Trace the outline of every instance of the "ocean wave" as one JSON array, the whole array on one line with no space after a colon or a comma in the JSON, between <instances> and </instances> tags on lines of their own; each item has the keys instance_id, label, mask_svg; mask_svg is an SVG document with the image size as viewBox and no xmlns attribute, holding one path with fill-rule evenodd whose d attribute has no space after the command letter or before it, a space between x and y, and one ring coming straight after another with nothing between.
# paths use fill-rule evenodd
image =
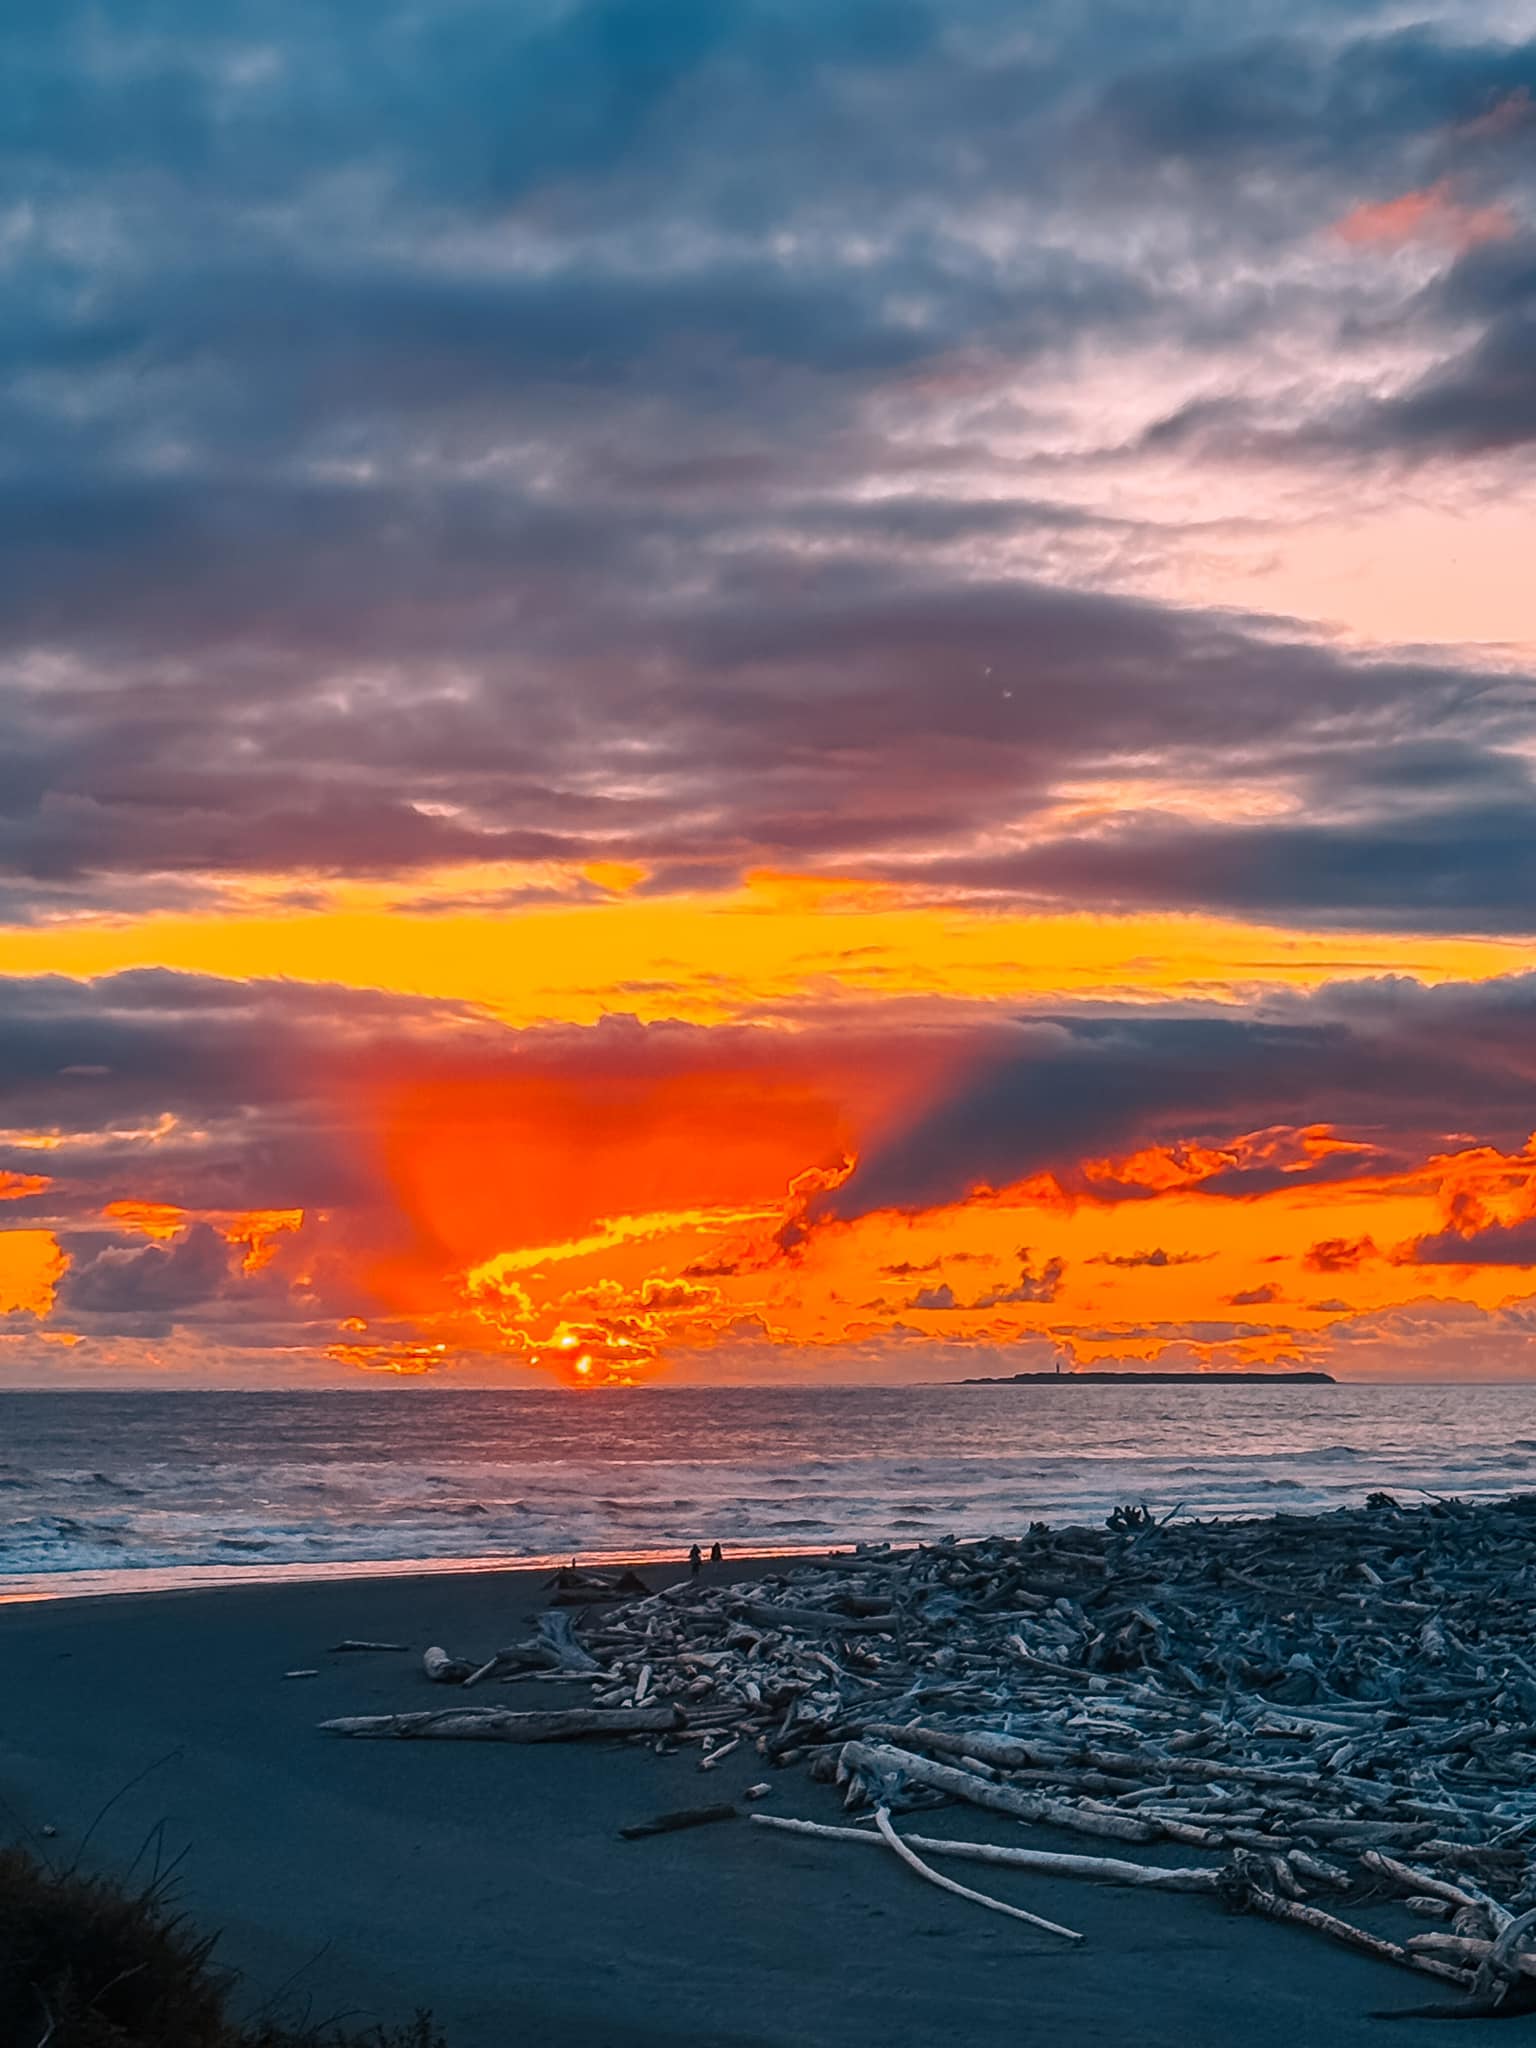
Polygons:
<instances>
[{"instance_id":1,"label":"ocean wave","mask_svg":"<svg viewBox=\"0 0 1536 2048\"><path fill-rule=\"evenodd\" d=\"M1179 1390L1096 1390L1091 1414L1068 1403L976 1402L973 1389L661 1392L594 1404L551 1395L522 1404L445 1391L413 1414L409 1455L399 1456L401 1396L358 1393L305 1397L188 1397L154 1408L129 1395L76 1404L68 1397L0 1398L0 1432L12 1447L0 1469L8 1521L0 1521L0 1574L213 1565L244 1553L261 1565L426 1561L476 1553L503 1558L616 1552L681 1555L696 1538L745 1546L920 1537L941 1527L965 1536L1020 1530L1029 1520L1100 1522L1125 1499L1196 1515L1328 1509L1381 1489L1411 1499L1433 1491L1492 1497L1531 1465L1536 1439L1512 1435L1532 1412L1524 1389L1331 1389L1323 1397L1245 1389L1242 1400L1182 1402Z\"/></svg>"}]
</instances>

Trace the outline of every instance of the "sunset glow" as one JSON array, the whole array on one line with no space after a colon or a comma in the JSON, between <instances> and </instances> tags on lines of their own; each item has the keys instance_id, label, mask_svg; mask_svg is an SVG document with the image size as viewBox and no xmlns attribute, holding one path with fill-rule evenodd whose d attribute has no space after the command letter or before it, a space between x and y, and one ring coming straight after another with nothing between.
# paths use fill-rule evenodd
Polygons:
<instances>
[{"instance_id":1,"label":"sunset glow","mask_svg":"<svg viewBox=\"0 0 1536 2048\"><path fill-rule=\"evenodd\" d=\"M1169 39L1150 16L1114 34L1047 8L1026 35L988 8L681 12L653 48L624 12L470 5L494 88L469 90L461 44L424 10L382 7L379 77L335 63L317 15L286 3L238 35L193 11L166 43L61 7L27 55L49 121L15 144L15 213L0 243L13 301L37 313L10 341L0 752L0 1374L8 1384L359 1384L375 1373L503 1386L946 1378L1047 1366L1319 1367L1347 1378L1536 1375L1536 469L1536 42L1445 5L1408 24L1366 6L1280 24L1218 10ZM553 126L548 105L610 110L597 125Z\"/></svg>"}]
</instances>

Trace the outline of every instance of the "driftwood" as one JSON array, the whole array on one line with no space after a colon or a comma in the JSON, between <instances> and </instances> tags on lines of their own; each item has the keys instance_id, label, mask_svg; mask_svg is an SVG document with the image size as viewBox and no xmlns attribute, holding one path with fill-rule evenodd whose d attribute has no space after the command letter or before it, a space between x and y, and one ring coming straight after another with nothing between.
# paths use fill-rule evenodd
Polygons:
<instances>
[{"instance_id":1,"label":"driftwood","mask_svg":"<svg viewBox=\"0 0 1536 2048\"><path fill-rule=\"evenodd\" d=\"M407 1652L410 1646L406 1644L355 1639L345 1639L330 1646L330 1654L369 1652Z\"/></svg>"},{"instance_id":2,"label":"driftwood","mask_svg":"<svg viewBox=\"0 0 1536 2048\"><path fill-rule=\"evenodd\" d=\"M1026 1870L1039 1875L1089 1880L1116 1886L1184 1892L1214 1892L1221 1888L1226 1875L1222 1870L1143 1865L1108 1857L1094 1857L909 1834L905 1839L914 1850ZM874 1846L876 1840L864 1828L838 1827L777 1816L752 1815L754 1825L831 1840Z\"/></svg>"},{"instance_id":3,"label":"driftwood","mask_svg":"<svg viewBox=\"0 0 1536 2048\"><path fill-rule=\"evenodd\" d=\"M889 1634L895 1626L895 1617L891 1613L853 1614L780 1605L764 1601L743 1601L735 1604L732 1611L760 1627L817 1633L862 1634Z\"/></svg>"},{"instance_id":4,"label":"driftwood","mask_svg":"<svg viewBox=\"0 0 1536 2048\"><path fill-rule=\"evenodd\" d=\"M1139 1846L1170 1842L1193 1846L1232 1902L1394 1963L1468 1985L1475 1965L1478 2009L1507 2009L1531 1972L1522 1931L1536 1837L1536 1495L1472 1506L1446 1500L1408 1511L1382 1494L1363 1508L1213 1524L1120 1512L1109 1526L856 1551L745 1581L685 1581L650 1595L589 1572L560 1573L552 1592L574 1610L543 1616L537 1634L473 1668L469 1683L525 1676L590 1684L592 1723L659 1748L700 1740L702 1769L743 1751L842 1790L849 1808L896 1813L956 1800L1008 1819ZM1445 1940L1410 1946L1349 1928L1353 1900L1388 1893L1408 1928L1433 1914ZM409 1735L439 1717L382 1716L338 1726ZM908 1834L914 1854L989 1856ZM487 1732L467 1703L439 1732Z\"/></svg>"},{"instance_id":5,"label":"driftwood","mask_svg":"<svg viewBox=\"0 0 1536 2048\"><path fill-rule=\"evenodd\" d=\"M1428 1897L1453 1907L1477 1911L1486 1916L1494 1934L1502 1933L1514 1916L1478 1888L1465 1882L1453 1882L1438 1878L1433 1873L1400 1863L1377 1850L1368 1849L1361 1856L1362 1867L1373 1874L1392 1880L1417 1897Z\"/></svg>"},{"instance_id":6,"label":"driftwood","mask_svg":"<svg viewBox=\"0 0 1536 2048\"><path fill-rule=\"evenodd\" d=\"M876 1809L875 1820L881 1836L892 1851L925 1880L954 1895L1004 1915L1015 1918L1073 1942L1080 1942L1084 1938L1081 1934L1042 1917L964 1886L936 1871L926 1864L898 1834L892 1825L888 1809L882 1805Z\"/></svg>"},{"instance_id":7,"label":"driftwood","mask_svg":"<svg viewBox=\"0 0 1536 2048\"><path fill-rule=\"evenodd\" d=\"M405 1739L450 1739L531 1743L599 1736L668 1732L685 1726L685 1716L674 1706L623 1710L576 1709L548 1712L517 1712L499 1709L452 1709L336 1718L319 1724L322 1731L354 1737L395 1737Z\"/></svg>"},{"instance_id":8,"label":"driftwood","mask_svg":"<svg viewBox=\"0 0 1536 2048\"><path fill-rule=\"evenodd\" d=\"M1479 1964L1473 1983L1474 1996L1502 2002L1512 1987L1514 1978L1520 1973L1520 1944L1536 1927L1536 1910L1529 1910L1510 1921L1498 1934Z\"/></svg>"},{"instance_id":9,"label":"driftwood","mask_svg":"<svg viewBox=\"0 0 1536 2048\"><path fill-rule=\"evenodd\" d=\"M584 1674L599 1674L603 1668L597 1659L577 1640L573 1615L568 1610L551 1610L537 1617L536 1628L538 1644L554 1668L563 1671Z\"/></svg>"},{"instance_id":10,"label":"driftwood","mask_svg":"<svg viewBox=\"0 0 1536 2048\"><path fill-rule=\"evenodd\" d=\"M574 1677L601 1676L603 1667L575 1637L575 1616L565 1608L545 1611L537 1619L534 1637L498 1650L488 1659L463 1671L460 1682L470 1688L495 1675L531 1670Z\"/></svg>"},{"instance_id":11,"label":"driftwood","mask_svg":"<svg viewBox=\"0 0 1536 2048\"><path fill-rule=\"evenodd\" d=\"M1130 1842L1155 1841L1158 1829L1131 1816L1093 1811L993 1783L970 1772L939 1764L893 1747L852 1742L845 1747L842 1760L845 1769L904 1779L947 1793L971 1804L1027 1821L1043 1822L1083 1833Z\"/></svg>"},{"instance_id":12,"label":"driftwood","mask_svg":"<svg viewBox=\"0 0 1536 2048\"><path fill-rule=\"evenodd\" d=\"M1412 1952L1400 1945L1370 1933L1319 1908L1281 1897L1258 1888L1248 1895L1252 1908L1268 1917L1315 1931L1376 1959L1406 1967L1417 1968L1470 1987L1474 1981L1472 1973L1428 1955Z\"/></svg>"}]
</instances>

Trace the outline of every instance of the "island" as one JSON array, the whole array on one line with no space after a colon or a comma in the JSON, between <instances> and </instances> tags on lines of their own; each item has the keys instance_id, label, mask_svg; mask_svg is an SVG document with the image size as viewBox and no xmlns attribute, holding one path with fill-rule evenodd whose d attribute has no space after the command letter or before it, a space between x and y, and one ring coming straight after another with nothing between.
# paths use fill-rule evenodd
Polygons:
<instances>
[{"instance_id":1,"label":"island","mask_svg":"<svg viewBox=\"0 0 1536 2048\"><path fill-rule=\"evenodd\" d=\"M1219 1372L1180 1371L1086 1371L1021 1372L1011 1376L971 1377L953 1383L968 1385L993 1385L1074 1383L1123 1384L1215 1383L1226 1384L1234 1382L1282 1385L1336 1383L1333 1375L1323 1371L1305 1371L1274 1373L1241 1371Z\"/></svg>"}]
</instances>

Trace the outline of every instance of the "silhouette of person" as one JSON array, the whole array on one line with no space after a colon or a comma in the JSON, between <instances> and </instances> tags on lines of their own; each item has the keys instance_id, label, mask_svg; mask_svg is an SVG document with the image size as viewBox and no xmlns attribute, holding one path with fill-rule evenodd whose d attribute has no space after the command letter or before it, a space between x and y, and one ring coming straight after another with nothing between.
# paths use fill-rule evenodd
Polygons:
<instances>
[{"instance_id":1,"label":"silhouette of person","mask_svg":"<svg viewBox=\"0 0 1536 2048\"><path fill-rule=\"evenodd\" d=\"M711 1563L718 1563L723 1561L723 1551L720 1543L717 1539L711 1546L710 1559Z\"/></svg>"},{"instance_id":2,"label":"silhouette of person","mask_svg":"<svg viewBox=\"0 0 1536 2048\"><path fill-rule=\"evenodd\" d=\"M699 1544L693 1543L688 1554L688 1559L692 1576L697 1577L701 1571L703 1559Z\"/></svg>"}]
</instances>

